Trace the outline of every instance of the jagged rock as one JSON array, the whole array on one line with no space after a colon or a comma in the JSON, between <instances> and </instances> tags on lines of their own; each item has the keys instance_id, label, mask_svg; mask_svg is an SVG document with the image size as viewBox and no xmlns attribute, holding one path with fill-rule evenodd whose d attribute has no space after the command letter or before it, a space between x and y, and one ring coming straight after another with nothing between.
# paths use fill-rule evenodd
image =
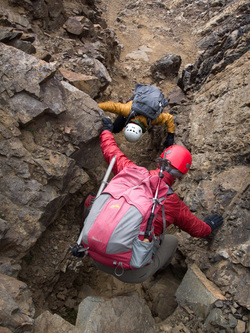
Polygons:
<instances>
[{"instance_id":1,"label":"jagged rock","mask_svg":"<svg viewBox=\"0 0 250 333\"><path fill-rule=\"evenodd\" d=\"M16 264L15 259L13 259L6 257L0 257L0 274L6 275L17 278L18 276L18 274L21 268L20 264ZM7 245L8 247L8 242L6 242L2 241L2 249L4 250L4 245ZM2 252L4 253L4 251Z\"/></svg>"},{"instance_id":2,"label":"jagged rock","mask_svg":"<svg viewBox=\"0 0 250 333\"><path fill-rule=\"evenodd\" d=\"M105 67L106 65L109 69L114 63L116 59L119 60L121 52L122 46L117 38L116 34L110 29L106 29L100 34L100 38L98 34L98 39L102 38L101 39L105 47L106 48L102 47L102 52L105 59Z\"/></svg>"},{"instance_id":3,"label":"jagged rock","mask_svg":"<svg viewBox=\"0 0 250 333\"><path fill-rule=\"evenodd\" d=\"M70 138L73 144L77 145L88 142L91 138L99 136L99 131L102 125L101 118L103 115L103 111L97 107L97 103L93 100L88 95L66 82L62 82L62 84L65 89L65 93L67 98L65 100L65 104L67 108L67 114L65 113L61 115L60 120L61 125L66 124L70 129L71 127L70 133L67 133ZM68 119L68 121L65 120Z\"/></svg>"},{"instance_id":4,"label":"jagged rock","mask_svg":"<svg viewBox=\"0 0 250 333\"><path fill-rule=\"evenodd\" d=\"M184 68L182 72L181 76L178 81L178 86L185 92L187 92L189 88L193 83L195 81L195 77L197 72L194 70L195 66L196 65L191 64L187 64Z\"/></svg>"},{"instance_id":5,"label":"jagged rock","mask_svg":"<svg viewBox=\"0 0 250 333\"><path fill-rule=\"evenodd\" d=\"M32 54L36 53L36 49L32 43L28 41L20 40L14 40L7 43L7 44L21 50L26 53L28 54Z\"/></svg>"},{"instance_id":6,"label":"jagged rock","mask_svg":"<svg viewBox=\"0 0 250 333\"><path fill-rule=\"evenodd\" d=\"M45 311L45 312L35 319L33 329L34 332L38 333L42 333L46 330L47 333L59 333L63 332L72 333L79 333L83 332L76 327L65 320L61 317L56 314L52 315L49 311Z\"/></svg>"},{"instance_id":7,"label":"jagged rock","mask_svg":"<svg viewBox=\"0 0 250 333\"><path fill-rule=\"evenodd\" d=\"M65 79L67 80L77 88L82 91L89 95L89 96L93 98L97 97L100 92L100 87L98 78L94 76L86 75L72 72L61 67L59 69Z\"/></svg>"},{"instance_id":8,"label":"jagged rock","mask_svg":"<svg viewBox=\"0 0 250 333\"><path fill-rule=\"evenodd\" d=\"M9 3L13 6L20 6L24 8L29 11L31 11L33 9L33 5L31 0L8 0Z\"/></svg>"},{"instance_id":9,"label":"jagged rock","mask_svg":"<svg viewBox=\"0 0 250 333\"><path fill-rule=\"evenodd\" d=\"M6 43L7 42L16 38L20 38L22 35L22 31L14 30L13 28L7 27L1 27L0 30L0 42Z\"/></svg>"},{"instance_id":10,"label":"jagged rock","mask_svg":"<svg viewBox=\"0 0 250 333\"><path fill-rule=\"evenodd\" d=\"M238 245L239 246L233 248L231 254L232 258L231 259L233 264L240 264L244 266L245 267L250 267L250 260L249 256L250 250L250 246L249 241L244 242L246 243L242 243Z\"/></svg>"},{"instance_id":11,"label":"jagged rock","mask_svg":"<svg viewBox=\"0 0 250 333\"><path fill-rule=\"evenodd\" d=\"M61 82L54 77L56 70L54 65L45 63L14 48L2 44L1 53L1 60L3 64L0 69L6 74L2 77L1 97L5 104L5 112L2 118L2 134L5 139L0 142L1 150L0 164L1 168L0 175L1 189L5 192L2 196L2 214L5 214L9 227L2 239L9 256L13 256L15 244L19 244L19 257L23 256L30 246L34 244L41 234L45 227L57 217L58 213L67 200L70 193L74 193L90 178L76 164L72 158L68 157L76 150L75 146L88 141L97 136L101 123L101 116L102 112L94 101L87 95L65 82ZM39 128L42 132L42 142L34 142L36 127L32 128L29 136L25 131L22 137L18 138L21 133L18 129L17 119L22 125L27 125L40 116ZM53 139L57 140L57 135L61 134L62 129L65 136L65 146L59 144L60 148L65 155L55 150ZM55 115L51 119L46 117L45 113ZM51 149L43 148L49 146L49 142L52 142ZM50 123L58 124L51 128ZM12 167L17 173L12 173ZM21 234L19 228L24 228ZM61 118L54 118L61 115ZM26 227L22 227L23 222Z\"/></svg>"},{"instance_id":12,"label":"jagged rock","mask_svg":"<svg viewBox=\"0 0 250 333\"><path fill-rule=\"evenodd\" d=\"M65 23L63 27L70 33L74 35L76 35L80 37L85 37L89 35L92 37L94 32L94 26L92 22L87 18L83 16L76 16L72 17L69 17Z\"/></svg>"},{"instance_id":13,"label":"jagged rock","mask_svg":"<svg viewBox=\"0 0 250 333\"><path fill-rule=\"evenodd\" d=\"M37 117L43 114L48 108L48 107L45 103L41 102L25 92L21 92L17 94L16 94L10 99L9 100L10 106L12 110L17 116L19 121L22 125L26 125L27 124Z\"/></svg>"},{"instance_id":14,"label":"jagged rock","mask_svg":"<svg viewBox=\"0 0 250 333\"><path fill-rule=\"evenodd\" d=\"M199 41L198 44L199 48L203 50L205 50L210 47L213 47L215 44L219 39L219 37L217 33L214 32L210 34L211 35L206 36ZM184 68L184 72L186 69L187 68Z\"/></svg>"},{"instance_id":15,"label":"jagged rock","mask_svg":"<svg viewBox=\"0 0 250 333\"><path fill-rule=\"evenodd\" d=\"M63 2L62 0L54 0L47 2L43 0L37 0L34 2L32 2L32 6L29 9L30 13L34 19L37 19L41 21L41 25L46 29L51 30L58 28L63 25L66 19L65 17L65 13L64 9Z\"/></svg>"},{"instance_id":16,"label":"jagged rock","mask_svg":"<svg viewBox=\"0 0 250 333\"><path fill-rule=\"evenodd\" d=\"M98 81L99 91L99 93L105 90L111 82L112 80L107 69L102 63L102 62L97 59L90 57L86 56L85 51L87 51L86 48L81 48L76 50L77 54L77 56L73 56L74 62L68 63L67 64L64 60L64 54L58 55L54 58L57 60L62 59L59 61L63 60L64 66L62 67L66 69L66 70L70 70L73 72L89 76L97 77ZM72 49L73 54L75 51Z\"/></svg>"},{"instance_id":17,"label":"jagged rock","mask_svg":"<svg viewBox=\"0 0 250 333\"><path fill-rule=\"evenodd\" d=\"M237 325L235 328L235 333L242 333L246 332L246 326L245 322L244 322L240 320L238 320Z\"/></svg>"},{"instance_id":18,"label":"jagged rock","mask_svg":"<svg viewBox=\"0 0 250 333\"><path fill-rule=\"evenodd\" d=\"M224 329L227 333L231 333L233 329L237 326L237 319L233 317L233 316L229 314L229 319L225 318L227 317L223 315L223 311L217 308L213 308L215 309L212 309L205 321L203 327L204 332L209 332L215 330Z\"/></svg>"},{"instance_id":19,"label":"jagged rock","mask_svg":"<svg viewBox=\"0 0 250 333\"><path fill-rule=\"evenodd\" d=\"M101 331L104 333L114 333L116 332L125 333L134 331L143 333L146 332L154 333L154 320L148 307L143 299L136 293L128 296L121 296L113 297L110 299L106 299L102 297L86 297L79 306L77 317L76 326L82 331L97 332Z\"/></svg>"},{"instance_id":20,"label":"jagged rock","mask_svg":"<svg viewBox=\"0 0 250 333\"><path fill-rule=\"evenodd\" d=\"M5 44L1 43L0 52L0 59L2 64L0 69L1 73L5 73L4 80L3 82L3 77L1 77L1 87L0 92L3 98L8 102L8 98L19 92L24 91L39 98L40 94L40 84L46 79L50 76L54 74L57 68L55 64L49 64L40 60L40 61L33 57L17 49L10 46L6 46ZM33 68L33 71L27 71L28 68ZM13 65L15 68L15 72L13 72Z\"/></svg>"},{"instance_id":21,"label":"jagged rock","mask_svg":"<svg viewBox=\"0 0 250 333\"><path fill-rule=\"evenodd\" d=\"M186 304L198 315L204 318L208 315L212 308L214 303L218 300L225 300L225 297L221 294L219 289L211 282L205 276L199 269L195 264L189 267L189 268L176 292L176 299L179 304Z\"/></svg>"},{"instance_id":22,"label":"jagged rock","mask_svg":"<svg viewBox=\"0 0 250 333\"><path fill-rule=\"evenodd\" d=\"M32 31L31 25L30 24L28 20L24 15L20 15L9 9L3 8L5 7L0 6L0 21L1 25L14 27L18 29L26 29L30 31Z\"/></svg>"},{"instance_id":23,"label":"jagged rock","mask_svg":"<svg viewBox=\"0 0 250 333\"><path fill-rule=\"evenodd\" d=\"M22 256L25 251L34 243L41 234L43 229L42 224L46 225L52 222L57 215L55 208L60 209L64 205L67 198L67 193L73 192L80 187L82 182L86 182L89 177L75 166L75 161L59 153L41 148L33 153L32 157L25 149L19 139L17 139L3 143L6 149L2 149L2 157L0 162L1 168L1 188L4 193L4 197L2 197L2 210L6 215L6 220L11 224L11 229L4 237L4 241L9 243L5 250L10 253L14 251L15 243L19 242L19 256ZM29 227L20 234L20 230L22 223ZM17 173L11 176L9 173L12 167L16 168ZM7 156L9 168L4 168L4 162ZM28 164L33 165L32 170L28 170ZM14 154L17 149L18 155Z\"/></svg>"},{"instance_id":24,"label":"jagged rock","mask_svg":"<svg viewBox=\"0 0 250 333\"><path fill-rule=\"evenodd\" d=\"M249 310L250 308L250 302L248 294L245 291L245 286L249 286L249 277L248 272L246 268L240 265L235 266L228 260L223 260L217 259L217 261L214 265L210 267L206 274L211 279L219 286L221 290L226 291L234 296L234 300L238 302L242 306L243 306Z\"/></svg>"},{"instance_id":25,"label":"jagged rock","mask_svg":"<svg viewBox=\"0 0 250 333\"><path fill-rule=\"evenodd\" d=\"M0 240L2 240L6 234L10 227L8 224L8 222L1 218L5 218L4 213L1 212L0 225ZM0 248L2 248L2 242L0 245Z\"/></svg>"},{"instance_id":26,"label":"jagged rock","mask_svg":"<svg viewBox=\"0 0 250 333\"><path fill-rule=\"evenodd\" d=\"M85 39L82 43L78 43L75 46L74 40L70 40L65 38L58 39L54 38L54 43L60 51L53 55L53 59L61 63L65 69L71 70L71 71L87 75L92 75L101 78L102 90L103 91L107 85L107 81L111 82L110 74L105 74L106 77L105 82L98 74L101 66L109 69L114 63L115 59L119 59L121 50L121 46L118 41L114 32L108 29L103 30L94 25L99 39L91 42L91 39ZM100 72L108 72L102 68ZM40 50L41 55L46 51ZM100 61L95 63L92 59Z\"/></svg>"},{"instance_id":27,"label":"jagged rock","mask_svg":"<svg viewBox=\"0 0 250 333\"><path fill-rule=\"evenodd\" d=\"M205 50L194 64L188 66L183 70L182 75L178 82L178 84L185 92L200 89L201 87L211 74L214 75L221 72L229 65L246 53L249 49L249 41L248 32L249 18L246 13L248 4L248 0L243 0L236 3L232 2L226 9L219 14L214 16L201 28L195 33L204 36L200 42L200 47ZM235 19L228 21L228 18L233 13Z\"/></svg>"},{"instance_id":28,"label":"jagged rock","mask_svg":"<svg viewBox=\"0 0 250 333\"><path fill-rule=\"evenodd\" d=\"M200 332L202 331L198 329L202 325L199 325L199 321L201 318L196 315L195 316L195 325L189 325L189 321L194 315L192 311L185 305L184 307L179 305L178 305L176 309L172 315L168 316L165 320L161 322L156 324L156 327L159 328L159 332L174 333L172 332L179 333L187 333Z\"/></svg>"},{"instance_id":29,"label":"jagged rock","mask_svg":"<svg viewBox=\"0 0 250 333\"><path fill-rule=\"evenodd\" d=\"M13 331L17 331L21 333L31 332L33 323L33 317L35 313L33 302L31 297L31 293L28 288L26 284L11 277L4 275L0 274L0 325L7 327Z\"/></svg>"},{"instance_id":30,"label":"jagged rock","mask_svg":"<svg viewBox=\"0 0 250 333\"><path fill-rule=\"evenodd\" d=\"M35 319L33 327L33 332L40 333L44 333L46 330L46 333L60 333L64 332L71 333L81 333L82 331L73 325L66 321L61 317L56 314L52 314L48 311L45 311L45 312Z\"/></svg>"},{"instance_id":31,"label":"jagged rock","mask_svg":"<svg viewBox=\"0 0 250 333\"><path fill-rule=\"evenodd\" d=\"M59 81L53 78L41 85L41 98L43 101L42 105L46 105L46 114L42 117L40 119L38 123L33 123L27 127L27 131L31 132L34 135L26 143L31 147L27 148L34 151L36 146L32 145L32 140L36 139L36 144L43 146L44 145L53 150L57 147L58 151L69 156L79 150L78 144L81 144L81 146L99 135L99 130L102 125L101 118L103 115L103 111L97 107L97 103L90 98L91 97L65 81ZM18 113L19 118L22 116ZM25 131L26 136L29 134ZM36 116L35 112L32 116ZM52 115L52 118L47 114ZM82 155L81 149L79 152Z\"/></svg>"},{"instance_id":32,"label":"jagged rock","mask_svg":"<svg viewBox=\"0 0 250 333\"><path fill-rule=\"evenodd\" d=\"M176 301L174 296L177 289L180 283L180 281L176 278L174 276L169 270L165 269L155 280L151 280L143 282L143 287L149 292L147 292L152 304L151 310L154 315L162 320L164 320L173 313L177 306L178 305Z\"/></svg>"},{"instance_id":33,"label":"jagged rock","mask_svg":"<svg viewBox=\"0 0 250 333\"><path fill-rule=\"evenodd\" d=\"M106 87L110 84L112 80L105 66L97 59L85 58L84 61L85 65L91 70L92 70L94 75L98 77L100 83L102 88L102 91L106 89Z\"/></svg>"},{"instance_id":34,"label":"jagged rock","mask_svg":"<svg viewBox=\"0 0 250 333\"><path fill-rule=\"evenodd\" d=\"M179 87L177 87L174 91L170 92L168 96L167 97L169 104L170 105L172 106L177 105L182 105L188 103L188 101L187 97Z\"/></svg>"},{"instance_id":35,"label":"jagged rock","mask_svg":"<svg viewBox=\"0 0 250 333\"><path fill-rule=\"evenodd\" d=\"M175 54L167 54L157 61L152 64L150 68L151 73L153 78L157 81L175 77L178 75L178 72L182 61L180 56Z\"/></svg>"},{"instance_id":36,"label":"jagged rock","mask_svg":"<svg viewBox=\"0 0 250 333\"><path fill-rule=\"evenodd\" d=\"M36 37L37 36L33 33L23 33L20 39L23 41L26 41L32 43L35 41Z\"/></svg>"},{"instance_id":37,"label":"jagged rock","mask_svg":"<svg viewBox=\"0 0 250 333\"><path fill-rule=\"evenodd\" d=\"M203 207L200 212L202 217L204 209L209 213L216 212L223 214L225 221L222 228L214 233L211 250L214 254L211 259L214 266L206 270L206 275L220 287L223 291L228 290L242 306L249 307L249 300L243 291L245 285L249 279L247 269L240 265L234 266L231 262L231 254L226 262L216 252L231 253L247 241L248 236L247 231L248 216L246 200L248 193L248 169L245 164L248 154L248 132L244 123L248 117L249 105L248 83L249 79L249 51L229 66L225 68L223 72L211 78L206 84L195 96L195 100L190 113L191 124L189 140L193 148L193 166L195 174L202 164L204 175L199 174L199 186L195 185L193 189L196 194L186 198L187 202L191 202L198 198ZM196 256L195 251L191 256ZM219 268L221 273L217 274ZM235 166L234 161L238 161ZM223 266L223 274L221 271Z\"/></svg>"},{"instance_id":38,"label":"jagged rock","mask_svg":"<svg viewBox=\"0 0 250 333\"><path fill-rule=\"evenodd\" d=\"M78 47L77 53L82 56L83 56L86 54L88 57L97 59L102 62L105 58L103 57L101 53L102 49L102 46L100 42L98 41L94 43L85 43L83 47L79 48Z\"/></svg>"},{"instance_id":39,"label":"jagged rock","mask_svg":"<svg viewBox=\"0 0 250 333\"><path fill-rule=\"evenodd\" d=\"M81 24L80 20L75 17L70 17L65 23L63 27L70 33L74 34L75 35L81 36L84 30L84 28L83 24Z\"/></svg>"}]
</instances>

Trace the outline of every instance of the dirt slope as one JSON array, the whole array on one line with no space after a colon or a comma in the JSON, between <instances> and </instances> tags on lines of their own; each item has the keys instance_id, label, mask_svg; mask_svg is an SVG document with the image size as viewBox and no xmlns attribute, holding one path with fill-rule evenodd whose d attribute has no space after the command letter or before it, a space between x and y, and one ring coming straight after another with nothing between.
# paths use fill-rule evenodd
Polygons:
<instances>
[{"instance_id":1,"label":"dirt slope","mask_svg":"<svg viewBox=\"0 0 250 333\"><path fill-rule=\"evenodd\" d=\"M120 42L123 46L120 59L116 64L113 75L113 81L111 85L114 89L119 99L125 101L134 87L136 82L145 83L153 83L149 70L151 63L160 59L164 54L172 53L180 55L182 59L180 71L189 63L193 63L197 56L197 42L195 34L192 31L193 24L192 20L185 18L176 11L174 7L172 9L169 3L175 3L172 1L157 2L131 1L112 0L110 1L101 1L103 13L109 28L115 31ZM159 85L166 96L176 86L177 78L174 80L161 82ZM137 59L131 59L128 55L132 52L137 52L140 48L147 51L148 61L145 61L143 57ZM122 79L119 78L122 71Z\"/></svg>"}]
</instances>

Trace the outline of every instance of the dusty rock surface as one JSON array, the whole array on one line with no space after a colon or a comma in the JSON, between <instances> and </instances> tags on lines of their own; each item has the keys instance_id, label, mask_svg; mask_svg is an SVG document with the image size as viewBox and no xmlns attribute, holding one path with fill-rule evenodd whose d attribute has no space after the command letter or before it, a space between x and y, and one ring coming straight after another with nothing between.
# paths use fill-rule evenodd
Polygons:
<instances>
[{"instance_id":1,"label":"dusty rock surface","mask_svg":"<svg viewBox=\"0 0 250 333\"><path fill-rule=\"evenodd\" d=\"M1 137L1 193L0 224L1 247L0 268L5 288L1 289L1 311L7 309L1 317L0 326L4 326L3 330L26 332L38 327L45 331L49 326L55 332L63 329L77 333L76 322L78 306L87 297L95 303L102 297L111 298L115 304L124 296L136 293L145 300L151 312L150 322L155 321L153 330L157 332L249 332L249 145L249 2L245 0L235 1L126 1L36 1L37 7L30 1L2 0L0 4L1 76ZM108 100L125 102L131 94L136 82L156 84L170 101L166 111L174 115L176 130L175 143L184 145L192 151L193 161L191 172L173 187L200 219L214 212L223 214L225 223L217 232L205 239L195 239L174 227L167 230L178 235L179 247L171 267L140 285L126 285L95 269L88 258L78 260L70 255L69 246L74 244L82 227L80 203L90 190L96 192L107 167L101 155L98 138L103 114L95 102ZM136 163L153 169L155 157L162 151L166 131L163 127L146 134L136 146L125 143L122 133L115 135L119 146ZM191 287L185 274L188 269L191 275L194 266L198 284L202 284L201 294L206 293L211 281L219 291L204 311L204 305L193 307L193 301L174 297L181 282L182 293L189 292ZM168 60L182 58L178 72L161 72L159 64L166 60L166 54ZM93 315L101 322L98 312ZM134 299L127 296L128 304Z\"/></svg>"}]
</instances>

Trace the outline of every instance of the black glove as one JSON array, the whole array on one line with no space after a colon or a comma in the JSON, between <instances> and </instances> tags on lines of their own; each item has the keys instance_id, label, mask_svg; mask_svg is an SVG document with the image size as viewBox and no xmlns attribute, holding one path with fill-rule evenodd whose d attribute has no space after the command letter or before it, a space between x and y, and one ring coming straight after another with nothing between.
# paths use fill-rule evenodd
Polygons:
<instances>
[{"instance_id":1,"label":"black glove","mask_svg":"<svg viewBox=\"0 0 250 333\"><path fill-rule=\"evenodd\" d=\"M223 223L223 218L222 216L217 214L212 214L214 215L207 216L204 220L204 222L208 224L211 227L212 231L216 229L218 227Z\"/></svg>"},{"instance_id":2,"label":"black glove","mask_svg":"<svg viewBox=\"0 0 250 333\"><path fill-rule=\"evenodd\" d=\"M85 252L82 246L77 245L73 247L71 247L71 252L72 256L74 256L78 258L83 258L85 254Z\"/></svg>"},{"instance_id":3,"label":"black glove","mask_svg":"<svg viewBox=\"0 0 250 333\"><path fill-rule=\"evenodd\" d=\"M101 130L102 133L104 130L107 130L111 132L112 134L113 130L113 124L111 120L112 119L106 118L102 118L103 126Z\"/></svg>"},{"instance_id":4,"label":"black glove","mask_svg":"<svg viewBox=\"0 0 250 333\"><path fill-rule=\"evenodd\" d=\"M172 133L168 133L167 137L164 143L164 146L167 148L172 145L174 144L174 135L176 134Z\"/></svg>"},{"instance_id":5,"label":"black glove","mask_svg":"<svg viewBox=\"0 0 250 333\"><path fill-rule=\"evenodd\" d=\"M125 126L127 119L127 118L121 115L118 115L118 116L115 120L113 124L114 125L113 129L113 133L118 133L123 130L123 129Z\"/></svg>"}]
</instances>

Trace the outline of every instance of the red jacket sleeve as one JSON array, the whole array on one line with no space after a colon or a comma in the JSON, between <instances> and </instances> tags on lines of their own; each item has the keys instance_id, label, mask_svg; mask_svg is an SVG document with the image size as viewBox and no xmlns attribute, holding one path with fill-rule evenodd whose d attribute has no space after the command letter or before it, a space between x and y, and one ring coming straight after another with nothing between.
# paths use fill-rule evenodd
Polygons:
<instances>
[{"instance_id":1,"label":"red jacket sleeve","mask_svg":"<svg viewBox=\"0 0 250 333\"><path fill-rule=\"evenodd\" d=\"M189 234L194 237L204 237L208 236L211 232L211 228L206 223L199 219L195 216L178 196L176 192L168 197L166 202L164 206L166 221L166 227L172 224L176 225L181 229ZM160 210L159 213L159 217L157 217L155 227L155 234L158 235L162 232L162 215Z\"/></svg>"},{"instance_id":2,"label":"red jacket sleeve","mask_svg":"<svg viewBox=\"0 0 250 333\"><path fill-rule=\"evenodd\" d=\"M118 147L116 143L112 133L109 131L105 130L100 134L101 147L103 154L104 158L108 164L109 164L112 158L116 155L116 160L114 166L112 170L114 174L115 175L119 173L120 171L126 167L131 166L135 166L135 164L130 160L127 157Z\"/></svg>"},{"instance_id":3,"label":"red jacket sleeve","mask_svg":"<svg viewBox=\"0 0 250 333\"><path fill-rule=\"evenodd\" d=\"M191 236L196 237L204 237L208 236L211 232L211 227L203 221L199 219L193 214L191 212L187 206L178 197L179 201L179 213L176 217L176 221L173 223L182 229L183 230L189 233Z\"/></svg>"}]
</instances>

